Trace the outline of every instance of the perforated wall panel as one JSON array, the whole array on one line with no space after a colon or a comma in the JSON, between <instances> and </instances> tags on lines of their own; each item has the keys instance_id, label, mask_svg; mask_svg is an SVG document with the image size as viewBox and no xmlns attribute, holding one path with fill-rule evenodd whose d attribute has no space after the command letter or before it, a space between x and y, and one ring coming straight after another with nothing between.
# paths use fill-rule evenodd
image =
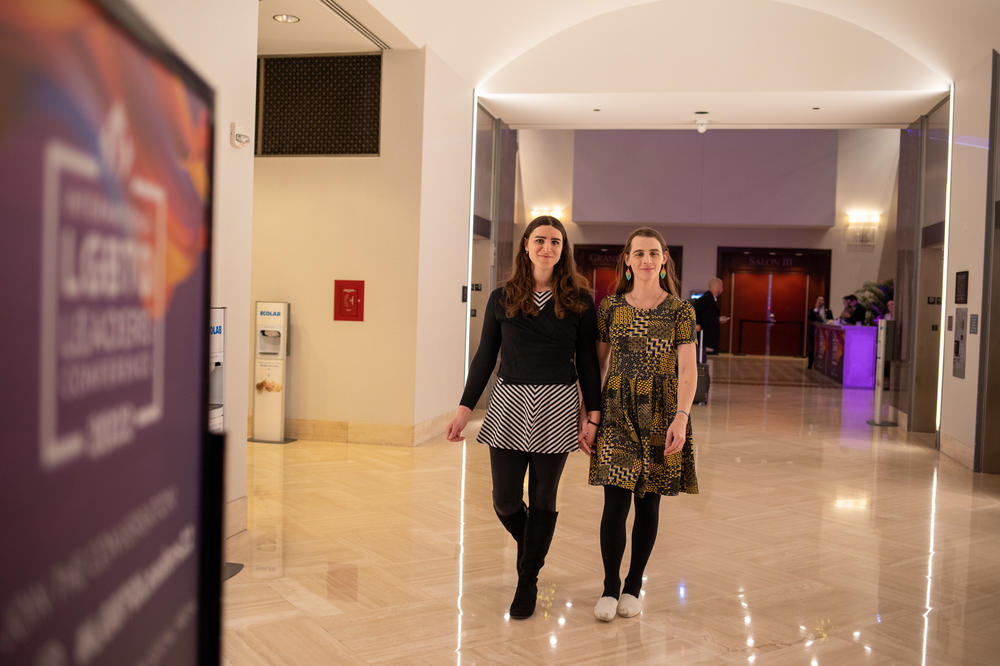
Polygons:
<instances>
[{"instance_id":1,"label":"perforated wall panel","mask_svg":"<svg viewBox=\"0 0 1000 666\"><path fill-rule=\"evenodd\" d=\"M347 56L284 57L259 58L258 79L257 121L258 135L256 153L260 155L379 154L381 55L351 55Z\"/></svg>"}]
</instances>

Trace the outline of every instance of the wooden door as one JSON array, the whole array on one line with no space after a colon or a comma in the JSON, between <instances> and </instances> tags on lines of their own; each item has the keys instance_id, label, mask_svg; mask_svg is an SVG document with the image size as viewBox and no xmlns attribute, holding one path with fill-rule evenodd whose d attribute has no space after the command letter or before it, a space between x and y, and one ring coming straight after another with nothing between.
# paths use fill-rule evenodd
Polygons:
<instances>
[{"instance_id":1,"label":"wooden door","mask_svg":"<svg viewBox=\"0 0 1000 666\"><path fill-rule=\"evenodd\" d=\"M605 296L613 294L616 284L616 269L603 267L594 269L592 288L593 288L595 297L595 302L598 308Z\"/></svg>"},{"instance_id":2,"label":"wooden door","mask_svg":"<svg viewBox=\"0 0 1000 666\"><path fill-rule=\"evenodd\" d=\"M806 309L807 275L800 273L759 273L737 272L732 280L733 320L729 323L732 328L733 352L742 354L791 356L804 354L804 340L803 325ZM723 337L727 333L723 326Z\"/></svg>"},{"instance_id":3,"label":"wooden door","mask_svg":"<svg viewBox=\"0 0 1000 666\"><path fill-rule=\"evenodd\" d=\"M766 346L766 330L768 307L769 274L740 272L734 274L733 285L730 296L733 300L732 319L729 325L732 326L733 353L764 355ZM723 329L723 335L727 332Z\"/></svg>"},{"instance_id":4,"label":"wooden door","mask_svg":"<svg viewBox=\"0 0 1000 666\"><path fill-rule=\"evenodd\" d=\"M770 355L783 356L801 356L805 354L805 334L804 330L807 310L807 276L802 273L775 273L772 280L771 291L771 312L773 324L770 336Z\"/></svg>"}]
</instances>

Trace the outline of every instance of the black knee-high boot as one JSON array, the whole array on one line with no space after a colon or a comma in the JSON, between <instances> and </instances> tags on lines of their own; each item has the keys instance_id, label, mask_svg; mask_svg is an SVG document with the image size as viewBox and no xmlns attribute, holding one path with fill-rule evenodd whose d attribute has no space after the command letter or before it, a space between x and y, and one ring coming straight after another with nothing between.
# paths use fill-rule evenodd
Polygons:
<instances>
[{"instance_id":1,"label":"black knee-high boot","mask_svg":"<svg viewBox=\"0 0 1000 666\"><path fill-rule=\"evenodd\" d=\"M514 539L517 545L515 567L519 572L520 566L523 555L525 536L525 530L527 518L527 511L525 505L522 503L520 510L514 514L506 515L502 515L497 511L497 515L501 523Z\"/></svg>"},{"instance_id":2,"label":"black knee-high boot","mask_svg":"<svg viewBox=\"0 0 1000 666\"><path fill-rule=\"evenodd\" d=\"M523 554L520 562L518 584L509 610L511 618L522 619L529 617L533 614L537 599L537 579L550 546L554 531L558 512L529 508L525 529L525 538Z\"/></svg>"}]
</instances>

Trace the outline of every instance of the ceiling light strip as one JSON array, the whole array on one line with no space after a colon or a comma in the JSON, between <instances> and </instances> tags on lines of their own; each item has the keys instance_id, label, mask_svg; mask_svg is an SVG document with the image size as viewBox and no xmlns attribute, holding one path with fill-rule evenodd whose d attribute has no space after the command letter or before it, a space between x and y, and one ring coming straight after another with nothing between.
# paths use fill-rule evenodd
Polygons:
<instances>
[{"instance_id":1,"label":"ceiling light strip","mask_svg":"<svg viewBox=\"0 0 1000 666\"><path fill-rule=\"evenodd\" d=\"M346 10L333 0L319 0L337 14L366 38L382 50L391 50L390 46L371 31Z\"/></svg>"}]
</instances>

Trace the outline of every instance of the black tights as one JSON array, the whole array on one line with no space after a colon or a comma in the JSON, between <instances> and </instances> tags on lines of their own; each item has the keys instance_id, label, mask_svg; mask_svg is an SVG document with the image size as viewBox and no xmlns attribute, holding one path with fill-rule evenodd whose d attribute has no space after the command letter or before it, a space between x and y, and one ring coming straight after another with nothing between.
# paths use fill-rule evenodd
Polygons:
<instances>
[{"instance_id":1,"label":"black tights","mask_svg":"<svg viewBox=\"0 0 1000 666\"><path fill-rule=\"evenodd\" d=\"M642 576L657 536L660 495L655 493L647 493L641 498L630 491L612 486L604 486L605 500L600 530L600 542L605 574L603 596L619 597L619 593L623 592L638 597L642 586ZM622 589L620 570L626 543L626 521L633 497L636 511L632 532L632 542L630 566Z\"/></svg>"},{"instance_id":2,"label":"black tights","mask_svg":"<svg viewBox=\"0 0 1000 666\"><path fill-rule=\"evenodd\" d=\"M493 485L493 501L496 512L504 517L519 512L523 504L523 490L525 473L530 469L528 490L530 507L547 511L556 511L556 497L559 481L569 453L552 454L532 453L490 447L491 468Z\"/></svg>"}]
</instances>

